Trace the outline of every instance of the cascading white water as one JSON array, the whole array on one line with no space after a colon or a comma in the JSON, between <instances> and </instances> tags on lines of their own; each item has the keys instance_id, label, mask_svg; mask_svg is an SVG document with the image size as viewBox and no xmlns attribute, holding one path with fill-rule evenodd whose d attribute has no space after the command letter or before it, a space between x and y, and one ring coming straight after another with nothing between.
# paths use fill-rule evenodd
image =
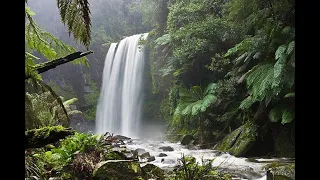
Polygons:
<instances>
[{"instance_id":1,"label":"cascading white water","mask_svg":"<svg viewBox=\"0 0 320 180\"><path fill-rule=\"evenodd\" d=\"M139 137L141 113L142 97L142 80L144 71L144 48L140 47L139 42L140 38L147 39L148 33L131 36L121 40L119 44L112 43L108 51L105 61L103 73L103 79L96 115L96 133L100 133L111 132L109 133L119 134L131 137Z\"/></svg>"}]
</instances>

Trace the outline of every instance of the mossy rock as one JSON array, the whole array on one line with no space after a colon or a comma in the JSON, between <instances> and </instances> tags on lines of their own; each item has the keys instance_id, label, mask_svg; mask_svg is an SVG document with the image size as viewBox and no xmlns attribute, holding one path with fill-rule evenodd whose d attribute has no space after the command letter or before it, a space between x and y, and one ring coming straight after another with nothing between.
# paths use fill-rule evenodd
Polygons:
<instances>
[{"instance_id":1,"label":"mossy rock","mask_svg":"<svg viewBox=\"0 0 320 180\"><path fill-rule=\"evenodd\" d=\"M271 174L272 174L274 180L294 180L295 178L295 163L281 163L276 162L269 164L265 166L265 169L269 169Z\"/></svg>"},{"instance_id":2,"label":"mossy rock","mask_svg":"<svg viewBox=\"0 0 320 180\"><path fill-rule=\"evenodd\" d=\"M195 138L191 135L187 134L189 135L185 135L181 141L182 146L183 145L187 145L191 143L191 142L195 140Z\"/></svg>"},{"instance_id":3,"label":"mossy rock","mask_svg":"<svg viewBox=\"0 0 320 180\"><path fill-rule=\"evenodd\" d=\"M151 179L164 180L165 178L164 170L163 170L160 168L152 164L148 164L143 167L142 168L142 177L145 179Z\"/></svg>"},{"instance_id":4,"label":"mossy rock","mask_svg":"<svg viewBox=\"0 0 320 180\"><path fill-rule=\"evenodd\" d=\"M110 160L106 161L103 161L97 164L96 165L93 174L94 179L101 179L106 178L110 180L124 180L122 179L129 180L134 180L141 179L141 169L139 163L134 161L128 160Z\"/></svg>"},{"instance_id":5,"label":"mossy rock","mask_svg":"<svg viewBox=\"0 0 320 180\"><path fill-rule=\"evenodd\" d=\"M216 150L227 152L235 156L244 156L246 152L250 149L255 142L258 135L257 129L258 131L257 125L252 122L247 122L247 123L241 126L240 127L229 134L218 143L215 147Z\"/></svg>"}]
</instances>

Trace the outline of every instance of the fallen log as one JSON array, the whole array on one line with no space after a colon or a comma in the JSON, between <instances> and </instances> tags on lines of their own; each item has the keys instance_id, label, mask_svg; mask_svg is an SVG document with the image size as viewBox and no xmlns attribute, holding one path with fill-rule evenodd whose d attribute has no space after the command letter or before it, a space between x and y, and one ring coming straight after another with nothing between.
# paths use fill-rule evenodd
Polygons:
<instances>
[{"instance_id":1,"label":"fallen log","mask_svg":"<svg viewBox=\"0 0 320 180\"><path fill-rule=\"evenodd\" d=\"M73 53L61 58L50 61L44 63L36 64L34 67L35 69L39 74L47 71L54 68L59 65L64 64L66 63L82 57L87 55L93 53L93 51L88 51L86 52L77 52ZM24 78L27 79L31 77L27 76Z\"/></svg>"},{"instance_id":2,"label":"fallen log","mask_svg":"<svg viewBox=\"0 0 320 180\"><path fill-rule=\"evenodd\" d=\"M65 128L61 126L52 126L50 127L45 127L38 129L34 129L26 131L25 132L25 149L32 148L38 148L43 147L48 144L54 143L60 140L61 139L63 139L70 135L74 135L75 131L70 128Z\"/></svg>"}]
</instances>

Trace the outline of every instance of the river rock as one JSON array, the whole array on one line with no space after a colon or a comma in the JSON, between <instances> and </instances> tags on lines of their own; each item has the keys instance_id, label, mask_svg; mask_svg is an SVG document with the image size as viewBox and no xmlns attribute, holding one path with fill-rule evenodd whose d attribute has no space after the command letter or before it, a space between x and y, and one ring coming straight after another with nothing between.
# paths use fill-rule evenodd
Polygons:
<instances>
[{"instance_id":1,"label":"river rock","mask_svg":"<svg viewBox=\"0 0 320 180\"><path fill-rule=\"evenodd\" d=\"M134 155L132 154L134 153L128 152L124 152L124 156L125 155L127 160L135 159Z\"/></svg>"},{"instance_id":2,"label":"river rock","mask_svg":"<svg viewBox=\"0 0 320 180\"><path fill-rule=\"evenodd\" d=\"M187 145L193 142L195 139L193 136L188 134L189 135L185 135L181 141L182 146L183 145Z\"/></svg>"},{"instance_id":3,"label":"river rock","mask_svg":"<svg viewBox=\"0 0 320 180\"><path fill-rule=\"evenodd\" d=\"M256 141L258 132L257 131L257 125L251 122L247 122L247 123L241 126L240 127L229 134L224 138L216 145L214 149L225 152L229 152L231 154L235 156L244 156L246 153L252 146L255 142Z\"/></svg>"},{"instance_id":4,"label":"river rock","mask_svg":"<svg viewBox=\"0 0 320 180\"><path fill-rule=\"evenodd\" d=\"M145 179L156 179L161 180L165 179L164 174L164 170L163 170L160 168L152 164L148 164L146 165L141 168L142 170L142 177Z\"/></svg>"},{"instance_id":5,"label":"river rock","mask_svg":"<svg viewBox=\"0 0 320 180\"><path fill-rule=\"evenodd\" d=\"M295 164L293 163L279 163L275 162L265 166L265 169L268 169L267 174L275 180L294 180L295 178Z\"/></svg>"},{"instance_id":6,"label":"river rock","mask_svg":"<svg viewBox=\"0 0 320 180\"><path fill-rule=\"evenodd\" d=\"M113 138L121 140L130 140L131 138L124 136L120 135L117 135L113 136Z\"/></svg>"},{"instance_id":7,"label":"river rock","mask_svg":"<svg viewBox=\"0 0 320 180\"><path fill-rule=\"evenodd\" d=\"M161 153L157 156L162 157L166 157L168 155L164 153Z\"/></svg>"},{"instance_id":8,"label":"river rock","mask_svg":"<svg viewBox=\"0 0 320 180\"><path fill-rule=\"evenodd\" d=\"M174 151L174 149L172 147L168 146L162 146L158 148L161 149L164 151Z\"/></svg>"},{"instance_id":9,"label":"river rock","mask_svg":"<svg viewBox=\"0 0 320 180\"><path fill-rule=\"evenodd\" d=\"M137 148L137 149L133 151L136 151L139 156L140 156L144 153L146 153L146 150L141 148Z\"/></svg>"},{"instance_id":10,"label":"river rock","mask_svg":"<svg viewBox=\"0 0 320 180\"><path fill-rule=\"evenodd\" d=\"M150 153L148 152L146 152L142 154L141 153L140 158L144 159L142 158L149 158L150 157Z\"/></svg>"},{"instance_id":11,"label":"river rock","mask_svg":"<svg viewBox=\"0 0 320 180\"><path fill-rule=\"evenodd\" d=\"M153 156L151 156L147 158L147 161L150 162L155 160L155 157Z\"/></svg>"},{"instance_id":12,"label":"river rock","mask_svg":"<svg viewBox=\"0 0 320 180\"><path fill-rule=\"evenodd\" d=\"M106 161L103 161L97 164L96 164L95 168L93 172L93 177L96 179L106 179L104 178L111 179L118 179L135 180L140 178L141 180L140 172L141 174L141 169L138 163L138 162L133 161L129 160L110 160Z\"/></svg>"}]
</instances>

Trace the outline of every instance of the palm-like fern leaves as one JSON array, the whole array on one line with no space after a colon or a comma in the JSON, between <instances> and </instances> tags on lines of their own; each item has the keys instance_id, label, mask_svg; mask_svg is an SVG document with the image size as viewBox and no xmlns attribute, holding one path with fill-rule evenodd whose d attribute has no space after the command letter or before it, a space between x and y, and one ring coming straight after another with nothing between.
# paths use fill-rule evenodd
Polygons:
<instances>
[{"instance_id":1,"label":"palm-like fern leaves","mask_svg":"<svg viewBox=\"0 0 320 180\"><path fill-rule=\"evenodd\" d=\"M67 25L70 34L72 32L75 39L78 40L88 48L90 44L91 40L91 22L89 4L88 0L57 0L57 4L59 9L62 22Z\"/></svg>"},{"instance_id":2,"label":"palm-like fern leaves","mask_svg":"<svg viewBox=\"0 0 320 180\"><path fill-rule=\"evenodd\" d=\"M71 99L64 101L63 100L63 104L68 114L69 115L78 114L82 114L82 112L78 110L71 110L73 109L69 106L71 105L78 101L78 99L76 98L71 98Z\"/></svg>"},{"instance_id":3,"label":"palm-like fern leaves","mask_svg":"<svg viewBox=\"0 0 320 180\"><path fill-rule=\"evenodd\" d=\"M30 53L36 51L46 58L46 59L51 60L56 59L62 56L65 56L76 51L74 48L66 44L62 41L58 39L50 33L45 31L38 26L33 20L31 16L36 14L27 6L25 6L26 20L25 37L26 42L25 47L28 52L25 53L25 72L27 77L42 78L38 73L34 71L35 60L40 59ZM87 60L86 56L72 62L74 64L84 64L88 66Z\"/></svg>"},{"instance_id":4,"label":"palm-like fern leaves","mask_svg":"<svg viewBox=\"0 0 320 180\"><path fill-rule=\"evenodd\" d=\"M217 98L214 94L214 91L216 87L216 83L212 83L207 86L205 90L203 91L200 86L193 86L190 90L190 91L184 88L180 88L179 91L180 100L175 112L175 116L181 116L179 115L186 116L196 116L206 111L209 106L216 102Z\"/></svg>"}]
</instances>

